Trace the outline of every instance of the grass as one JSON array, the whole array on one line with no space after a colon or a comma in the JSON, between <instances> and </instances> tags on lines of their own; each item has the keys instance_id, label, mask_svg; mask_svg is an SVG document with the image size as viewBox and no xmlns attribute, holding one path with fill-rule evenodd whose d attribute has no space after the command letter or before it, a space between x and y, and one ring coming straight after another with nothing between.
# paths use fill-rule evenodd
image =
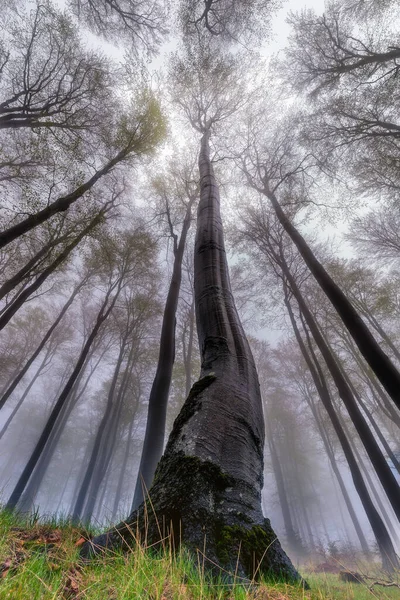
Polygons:
<instances>
[{"instance_id":1,"label":"grass","mask_svg":"<svg viewBox=\"0 0 400 600\"><path fill-rule=\"evenodd\" d=\"M371 592L367 584L354 584L341 582L336 574L303 573L312 588L306 592L299 586L292 586L282 583L261 582L247 588L238 582L228 587L218 580L209 581L204 573L204 561L195 562L183 551L174 555L170 552L155 553L137 546L127 553L109 556L85 565L79 562L79 542L84 532L66 522L41 523L35 518L24 521L13 515L0 512L0 599L22 600L232 600L370 600L377 598L384 600L400 600L400 589L375 587Z\"/></svg>"}]
</instances>

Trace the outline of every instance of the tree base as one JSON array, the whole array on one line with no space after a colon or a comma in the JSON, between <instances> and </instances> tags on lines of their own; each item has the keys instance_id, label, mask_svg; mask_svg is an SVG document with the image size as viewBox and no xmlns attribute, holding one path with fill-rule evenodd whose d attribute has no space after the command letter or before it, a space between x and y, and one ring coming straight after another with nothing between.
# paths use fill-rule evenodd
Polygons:
<instances>
[{"instance_id":1,"label":"tree base","mask_svg":"<svg viewBox=\"0 0 400 600\"><path fill-rule=\"evenodd\" d=\"M149 497L125 522L117 525L115 529L96 537L82 547L81 556L87 559L108 549L122 548L126 545L131 546L137 539L146 545L162 545L162 541L169 537L168 547L178 548L181 543L193 553L201 553L201 558L207 570L216 571L220 568L237 576L249 579L265 576L278 580L300 582L301 578L282 548L270 524L254 507L261 504L248 484L223 473L219 467L210 461L204 461L195 456L187 456L182 452L174 453L166 453L160 461Z\"/></svg>"}]
</instances>

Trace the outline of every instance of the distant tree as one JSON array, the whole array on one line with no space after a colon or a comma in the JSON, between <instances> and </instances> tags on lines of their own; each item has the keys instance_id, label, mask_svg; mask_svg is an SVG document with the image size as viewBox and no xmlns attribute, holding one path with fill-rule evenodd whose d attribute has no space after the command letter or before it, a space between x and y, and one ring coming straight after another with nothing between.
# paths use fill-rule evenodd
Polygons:
<instances>
[{"instance_id":1,"label":"distant tree","mask_svg":"<svg viewBox=\"0 0 400 600\"><path fill-rule=\"evenodd\" d=\"M151 53L156 51L168 30L168 3L163 3L159 0L69 0L69 7L79 20L83 20L95 33L115 43L119 44L123 41L133 46L136 51L144 50Z\"/></svg>"},{"instance_id":2,"label":"distant tree","mask_svg":"<svg viewBox=\"0 0 400 600\"><path fill-rule=\"evenodd\" d=\"M106 292L93 326L88 337L85 341L75 366L54 406L29 460L7 502L7 508L12 509L16 507L37 463L46 447L51 433L62 418L71 391L84 365L92 345L102 326L112 312L129 275L137 264L146 259L148 251L152 249L152 240L145 234L136 233L133 239L127 236L124 244L120 243L117 249L114 241L110 237L108 245L104 236L97 255L94 259L100 267L99 272L105 282Z\"/></svg>"},{"instance_id":3,"label":"distant tree","mask_svg":"<svg viewBox=\"0 0 400 600\"><path fill-rule=\"evenodd\" d=\"M382 520L374 506L332 401L328 385L319 360L311 343L310 333L325 362L331 376L359 434L370 458L378 471L382 469L381 474L390 486L385 488L388 497L393 493L391 503L395 511L397 506L395 498L399 491L398 485L392 473L356 404L349 386L319 329L296 280L298 262L285 241L285 237L280 224L273 219L267 220L265 214L253 214L253 224L248 231L248 237L271 263L277 276L282 282L285 302L299 347L310 371L315 386L337 434L350 468L355 486L359 494L381 551L382 561L386 568L393 568L397 563L396 555L390 537ZM291 304L292 295L296 301L302 319L306 342L302 338ZM299 283L302 278L300 270Z\"/></svg>"},{"instance_id":4,"label":"distant tree","mask_svg":"<svg viewBox=\"0 0 400 600\"><path fill-rule=\"evenodd\" d=\"M263 39L268 31L271 15L281 2L273 0L182 0L179 17L186 35L202 34L219 38L224 41L247 43L251 41Z\"/></svg>"},{"instance_id":5,"label":"distant tree","mask_svg":"<svg viewBox=\"0 0 400 600\"><path fill-rule=\"evenodd\" d=\"M154 302L155 288L153 281L149 281L151 276L154 276L153 261L149 259L148 264L143 264L141 269L135 268L135 277L128 289L124 290L124 298L119 299L125 310L119 316L117 325L120 330L118 353L112 378L109 387L105 409L95 437L94 443L84 476L79 489L71 516L76 521L81 520L87 524L92 517L101 484L106 476L113 456L125 398L130 375L138 358L141 330L144 322L155 317L158 311L158 304Z\"/></svg>"},{"instance_id":6,"label":"distant tree","mask_svg":"<svg viewBox=\"0 0 400 600\"><path fill-rule=\"evenodd\" d=\"M164 310L157 367L152 387L150 392L146 428L134 497L132 506L132 510L136 509L143 501L145 496L144 490L148 490L152 484L156 467L163 453L168 399L175 359L175 351L176 319L182 276L182 264L186 245L186 241L192 219L192 208L198 197L198 184L195 178L193 166L189 164L182 164L182 168L177 169L173 162L169 169L169 178L166 174L153 181L154 191L160 199L161 209L164 213L173 247L173 254L174 258L171 278ZM177 221L182 221L180 235L176 232Z\"/></svg>"},{"instance_id":7,"label":"distant tree","mask_svg":"<svg viewBox=\"0 0 400 600\"><path fill-rule=\"evenodd\" d=\"M247 135L249 139L247 150L241 159L241 165L249 185L263 196L267 198L280 223L298 250L308 268L336 310L358 347L361 353L397 407L400 408L400 372L384 351L369 329L352 303L323 265L294 223L296 212L313 200L309 189L313 158L308 155L303 157L294 143L290 130L290 123L282 123L280 128L275 130L275 135L271 130L265 131L262 118L259 114L259 119L250 121Z\"/></svg>"}]
</instances>

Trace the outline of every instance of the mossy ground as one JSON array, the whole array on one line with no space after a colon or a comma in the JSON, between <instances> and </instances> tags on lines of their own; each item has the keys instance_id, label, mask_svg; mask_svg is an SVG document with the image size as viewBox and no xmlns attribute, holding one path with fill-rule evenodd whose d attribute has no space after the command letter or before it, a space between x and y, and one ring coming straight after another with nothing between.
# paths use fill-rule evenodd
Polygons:
<instances>
[{"instance_id":1,"label":"mossy ground","mask_svg":"<svg viewBox=\"0 0 400 600\"><path fill-rule=\"evenodd\" d=\"M24 521L6 513L0 513L0 599L21 600L241 600L364 600L378 598L385 600L400 600L400 589L375 587L372 593L366 585L342 583L336 575L304 574L312 588L307 592L300 587L278 582L260 582L249 588L242 585L237 577L235 584L228 586L218 579L211 581L207 579L204 560L191 560L183 550L174 555L165 541L163 551L155 553L153 549L145 549L138 545L124 554L109 555L89 564L82 564L78 557L80 540L86 532L65 522L39 523L33 519Z\"/></svg>"}]
</instances>

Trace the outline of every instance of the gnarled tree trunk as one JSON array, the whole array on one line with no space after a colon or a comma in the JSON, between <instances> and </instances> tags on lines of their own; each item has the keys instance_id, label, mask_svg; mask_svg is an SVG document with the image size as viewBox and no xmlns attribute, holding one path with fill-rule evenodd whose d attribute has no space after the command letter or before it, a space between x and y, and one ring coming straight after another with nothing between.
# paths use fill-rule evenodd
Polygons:
<instances>
[{"instance_id":1,"label":"gnarled tree trunk","mask_svg":"<svg viewBox=\"0 0 400 600\"><path fill-rule=\"evenodd\" d=\"M157 523L164 523L178 544L180 539L192 550L204 550L206 557L228 569L237 570L240 575L252 576L255 569L293 580L300 578L283 550L261 508L261 492L263 477L264 423L258 379L253 358L236 310L231 291L220 213L219 193L209 155L209 129L202 136L199 160L201 194L198 212L195 252L195 295L197 326L201 357L201 377L193 386L185 403L175 422L164 454L159 464L149 493L151 500L147 508L147 542L151 543L161 538ZM130 540L138 522L143 527L143 505L115 529L87 543L81 551L85 556L101 548L120 545L122 540Z\"/></svg>"}]
</instances>

